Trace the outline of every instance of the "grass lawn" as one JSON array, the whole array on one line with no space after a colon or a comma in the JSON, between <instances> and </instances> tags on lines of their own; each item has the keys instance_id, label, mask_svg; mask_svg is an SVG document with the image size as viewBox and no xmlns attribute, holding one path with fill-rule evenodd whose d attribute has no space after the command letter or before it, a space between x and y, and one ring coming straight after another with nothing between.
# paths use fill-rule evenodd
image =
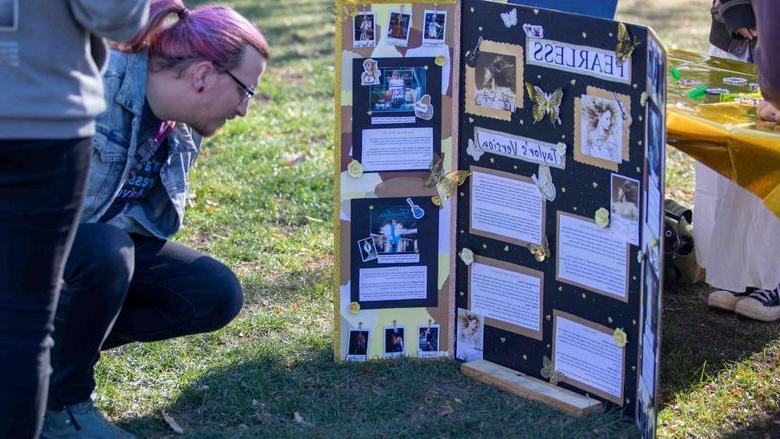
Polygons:
<instances>
[{"instance_id":1,"label":"grass lawn","mask_svg":"<svg viewBox=\"0 0 780 439\"><path fill-rule=\"evenodd\" d=\"M223 260L238 273L245 288L245 306L239 317L228 327L215 333L156 343L129 345L104 354L99 364L97 402L121 426L141 437L173 436L163 416L173 417L189 437L460 437L480 435L504 437L635 437L636 428L613 413L600 413L584 419L571 418L543 406L519 399L461 376L455 361L404 361L339 364L332 362L333 166L333 79L334 21L324 0L234 0L227 2L260 24L273 48L274 57L249 117L231 122L218 136L208 141L191 178L193 191L184 230L176 239ZM780 324L760 324L708 310L703 302L708 289L703 286L665 292L663 323L660 436L676 437L780 435ZM653 26L665 41L680 48L706 50L709 0L621 0L620 19ZM667 166L669 194L686 202L692 199L693 173L690 160L670 149Z\"/></svg>"}]
</instances>

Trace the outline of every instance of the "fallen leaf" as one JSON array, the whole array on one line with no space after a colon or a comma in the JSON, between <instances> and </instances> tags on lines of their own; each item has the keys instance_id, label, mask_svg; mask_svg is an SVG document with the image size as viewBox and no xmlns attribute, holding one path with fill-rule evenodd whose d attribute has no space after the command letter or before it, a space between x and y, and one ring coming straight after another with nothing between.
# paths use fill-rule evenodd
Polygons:
<instances>
[{"instance_id":1,"label":"fallen leaf","mask_svg":"<svg viewBox=\"0 0 780 439\"><path fill-rule=\"evenodd\" d=\"M305 161L306 159L306 155L302 153L298 155L287 160L287 166L289 167L293 167Z\"/></svg>"},{"instance_id":2,"label":"fallen leaf","mask_svg":"<svg viewBox=\"0 0 780 439\"><path fill-rule=\"evenodd\" d=\"M185 432L182 428L172 416L167 413L168 412L162 411L163 418L170 428L177 434L182 434Z\"/></svg>"},{"instance_id":3,"label":"fallen leaf","mask_svg":"<svg viewBox=\"0 0 780 439\"><path fill-rule=\"evenodd\" d=\"M448 404L445 405L440 407L437 413L437 416L443 417L452 414L455 410Z\"/></svg>"},{"instance_id":4,"label":"fallen leaf","mask_svg":"<svg viewBox=\"0 0 780 439\"><path fill-rule=\"evenodd\" d=\"M294 412L294 419L297 424L302 426L305 427L312 427L315 425L312 423L304 420L302 416L301 416L298 411Z\"/></svg>"}]
</instances>

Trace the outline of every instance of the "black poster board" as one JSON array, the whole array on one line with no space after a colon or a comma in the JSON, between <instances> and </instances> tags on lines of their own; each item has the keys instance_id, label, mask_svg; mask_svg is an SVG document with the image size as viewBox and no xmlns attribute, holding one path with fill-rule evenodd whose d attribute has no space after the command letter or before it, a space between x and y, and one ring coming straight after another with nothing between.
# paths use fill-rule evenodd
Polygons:
<instances>
[{"instance_id":1,"label":"black poster board","mask_svg":"<svg viewBox=\"0 0 780 439\"><path fill-rule=\"evenodd\" d=\"M647 223L661 225L663 211L646 207L663 206L664 91L656 87L663 82L665 54L656 41L654 59L647 54L652 33L642 26L625 25L625 33L617 22L547 10L478 0L462 2L459 116L458 169L475 172L459 191L457 214L456 317L456 356L467 361L478 357L594 398L631 416L636 416L644 316L651 318L654 365L651 396L654 401L657 378L661 277L658 255L662 254L662 240L649 237ZM654 259L656 266L648 286L643 268ZM649 180L657 184L648 192Z\"/></svg>"}]
</instances>

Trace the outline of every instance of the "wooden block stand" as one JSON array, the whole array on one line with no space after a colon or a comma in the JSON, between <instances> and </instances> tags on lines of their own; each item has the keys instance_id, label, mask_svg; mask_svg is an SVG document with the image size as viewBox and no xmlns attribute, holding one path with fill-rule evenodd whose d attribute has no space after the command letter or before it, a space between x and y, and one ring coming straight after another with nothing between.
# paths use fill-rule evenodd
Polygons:
<instances>
[{"instance_id":1,"label":"wooden block stand","mask_svg":"<svg viewBox=\"0 0 780 439\"><path fill-rule=\"evenodd\" d=\"M524 398L540 402L573 416L582 417L602 409L602 402L553 385L549 383L485 360L477 360L462 364L461 371L464 375L494 386Z\"/></svg>"}]
</instances>

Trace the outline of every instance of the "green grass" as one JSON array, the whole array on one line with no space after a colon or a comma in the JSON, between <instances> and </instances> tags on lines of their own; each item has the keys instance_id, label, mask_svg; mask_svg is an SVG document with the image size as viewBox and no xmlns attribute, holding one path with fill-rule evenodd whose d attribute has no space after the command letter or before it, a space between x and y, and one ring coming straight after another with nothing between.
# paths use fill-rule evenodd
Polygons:
<instances>
[{"instance_id":1,"label":"green grass","mask_svg":"<svg viewBox=\"0 0 780 439\"><path fill-rule=\"evenodd\" d=\"M184 230L176 239L222 260L239 274L247 297L241 316L222 331L163 342L126 346L104 354L97 369L97 404L122 426L142 437L162 437L174 434L163 419L163 411L176 418L188 437L464 437L478 435L504 437L635 437L635 428L613 413L601 413L579 420L462 377L455 361L404 361L339 364L332 361L333 309L331 287L333 259L332 214L334 23L324 0L234 0L229 3L261 25L271 43L274 57L260 88L260 96L246 119L232 121L217 137L208 141L191 178L193 191ZM667 291L665 303L661 389L660 435L674 437L777 434L776 414L780 409L780 326L755 323L705 309L706 287L695 288ZM707 0L680 1L621 0L621 18L654 26L662 38L683 48L706 49ZM670 194L690 202L694 178L690 160L670 150L667 175Z\"/></svg>"}]
</instances>

